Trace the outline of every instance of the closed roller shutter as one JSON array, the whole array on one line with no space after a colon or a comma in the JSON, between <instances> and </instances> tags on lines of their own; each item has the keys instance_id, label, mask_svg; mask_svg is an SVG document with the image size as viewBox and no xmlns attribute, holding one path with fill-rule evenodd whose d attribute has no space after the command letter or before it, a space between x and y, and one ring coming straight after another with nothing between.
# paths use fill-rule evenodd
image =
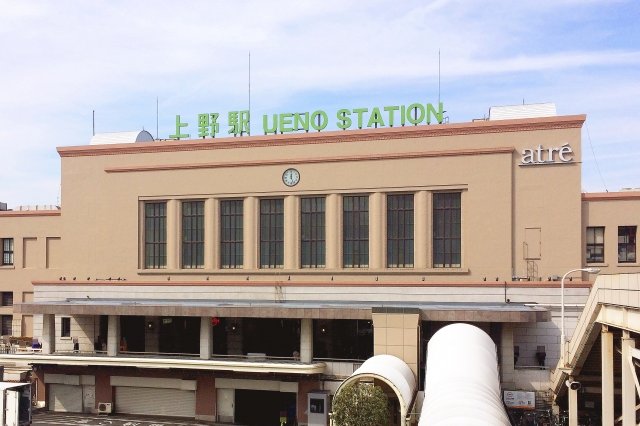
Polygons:
<instances>
[{"instance_id":1,"label":"closed roller shutter","mask_svg":"<svg viewBox=\"0 0 640 426\"><path fill-rule=\"evenodd\" d=\"M82 408L83 401L82 386L58 384L49 384L49 410L60 412L74 412L79 413L83 411Z\"/></svg>"},{"instance_id":2,"label":"closed roller shutter","mask_svg":"<svg viewBox=\"0 0 640 426\"><path fill-rule=\"evenodd\" d=\"M122 386L116 386L116 404L115 409L117 413L166 416L187 417L195 418L195 391L188 391L176 389L134 387Z\"/></svg>"}]
</instances>

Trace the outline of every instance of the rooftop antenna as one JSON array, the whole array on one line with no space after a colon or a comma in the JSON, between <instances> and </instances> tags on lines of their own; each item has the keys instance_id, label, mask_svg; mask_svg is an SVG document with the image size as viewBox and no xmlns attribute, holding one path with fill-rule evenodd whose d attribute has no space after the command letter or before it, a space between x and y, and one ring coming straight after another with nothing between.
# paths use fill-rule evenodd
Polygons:
<instances>
[{"instance_id":1,"label":"rooftop antenna","mask_svg":"<svg viewBox=\"0 0 640 426\"><path fill-rule=\"evenodd\" d=\"M158 95L156 98L156 139L159 139L159 104Z\"/></svg>"},{"instance_id":2,"label":"rooftop antenna","mask_svg":"<svg viewBox=\"0 0 640 426\"><path fill-rule=\"evenodd\" d=\"M248 123L249 123L248 128L248 133L247 133L250 137L251 131L251 57L250 52L249 50L248 57L248 108L249 112Z\"/></svg>"},{"instance_id":3,"label":"rooftop antenna","mask_svg":"<svg viewBox=\"0 0 640 426\"><path fill-rule=\"evenodd\" d=\"M440 48L438 51L438 105L440 104L441 98L441 59Z\"/></svg>"},{"instance_id":4,"label":"rooftop antenna","mask_svg":"<svg viewBox=\"0 0 640 426\"><path fill-rule=\"evenodd\" d=\"M95 136L95 110L92 110L92 135Z\"/></svg>"}]
</instances>

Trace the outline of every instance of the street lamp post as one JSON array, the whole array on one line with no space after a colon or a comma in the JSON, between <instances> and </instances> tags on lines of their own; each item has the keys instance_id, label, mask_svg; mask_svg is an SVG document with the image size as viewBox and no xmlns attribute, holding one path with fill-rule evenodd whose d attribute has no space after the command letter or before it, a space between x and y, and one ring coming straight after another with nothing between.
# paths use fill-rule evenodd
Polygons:
<instances>
[{"instance_id":1,"label":"street lamp post","mask_svg":"<svg viewBox=\"0 0 640 426\"><path fill-rule=\"evenodd\" d=\"M571 270L564 274L561 280L561 352L562 365L566 366L568 361L567 346L565 331L564 316L565 318L564 287L564 283L567 276L573 273L578 271L585 272L592 274L596 274L600 272L600 269L591 267L592 268L579 268Z\"/></svg>"}]
</instances>

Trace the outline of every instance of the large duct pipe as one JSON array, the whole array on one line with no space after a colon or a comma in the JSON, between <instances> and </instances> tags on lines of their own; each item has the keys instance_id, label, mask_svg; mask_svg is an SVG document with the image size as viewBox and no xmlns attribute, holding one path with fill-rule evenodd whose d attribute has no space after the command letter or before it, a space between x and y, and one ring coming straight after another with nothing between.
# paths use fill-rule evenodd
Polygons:
<instances>
[{"instance_id":1,"label":"large duct pipe","mask_svg":"<svg viewBox=\"0 0 640 426\"><path fill-rule=\"evenodd\" d=\"M472 425L484 425L509 426L510 422L501 399L500 384L496 351L495 345L490 337L482 330L469 324L457 323L444 327L434 334L428 345L425 385L425 400L422 408L419 426Z\"/></svg>"}]
</instances>

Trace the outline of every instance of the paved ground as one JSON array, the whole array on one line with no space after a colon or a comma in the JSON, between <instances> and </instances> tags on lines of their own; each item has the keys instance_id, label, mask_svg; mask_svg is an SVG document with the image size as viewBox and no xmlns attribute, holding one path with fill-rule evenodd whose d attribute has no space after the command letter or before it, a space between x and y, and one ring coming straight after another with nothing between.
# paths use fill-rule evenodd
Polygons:
<instances>
[{"instance_id":1,"label":"paved ground","mask_svg":"<svg viewBox=\"0 0 640 426\"><path fill-rule=\"evenodd\" d=\"M81 425L92 426L198 426L211 425L211 423L205 423L186 420L161 418L130 416L123 415L101 416L86 414L70 414L59 413L41 412L33 414L32 425L50 426L58 425L63 426Z\"/></svg>"}]
</instances>

